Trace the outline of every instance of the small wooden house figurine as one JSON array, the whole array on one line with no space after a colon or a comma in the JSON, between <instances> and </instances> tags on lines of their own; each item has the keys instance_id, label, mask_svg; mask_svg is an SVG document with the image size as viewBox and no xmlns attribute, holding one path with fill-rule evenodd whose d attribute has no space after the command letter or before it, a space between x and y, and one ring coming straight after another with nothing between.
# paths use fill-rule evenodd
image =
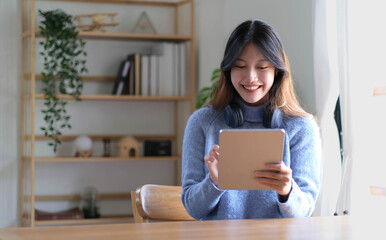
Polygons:
<instances>
[{"instance_id":1,"label":"small wooden house figurine","mask_svg":"<svg viewBox=\"0 0 386 240\"><path fill-rule=\"evenodd\" d=\"M119 157L135 157L139 156L139 147L140 147L139 143L135 138L131 136L126 136L128 137L125 137L120 140L119 141L117 145L118 147L118 151Z\"/></svg>"}]
</instances>

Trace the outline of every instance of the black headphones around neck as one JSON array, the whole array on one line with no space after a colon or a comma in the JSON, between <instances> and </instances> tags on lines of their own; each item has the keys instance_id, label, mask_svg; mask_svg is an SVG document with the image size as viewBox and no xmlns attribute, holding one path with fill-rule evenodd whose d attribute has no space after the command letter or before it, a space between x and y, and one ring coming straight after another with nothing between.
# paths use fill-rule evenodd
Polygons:
<instances>
[{"instance_id":1,"label":"black headphones around neck","mask_svg":"<svg viewBox=\"0 0 386 240\"><path fill-rule=\"evenodd\" d=\"M230 104L225 107L224 112L225 123L230 127L235 128L242 126L244 122L244 118L243 115L242 110L238 103L232 101ZM263 126L266 128L271 128L271 123L273 114L273 110L268 106L271 104L267 104L264 111L263 122Z\"/></svg>"}]
</instances>

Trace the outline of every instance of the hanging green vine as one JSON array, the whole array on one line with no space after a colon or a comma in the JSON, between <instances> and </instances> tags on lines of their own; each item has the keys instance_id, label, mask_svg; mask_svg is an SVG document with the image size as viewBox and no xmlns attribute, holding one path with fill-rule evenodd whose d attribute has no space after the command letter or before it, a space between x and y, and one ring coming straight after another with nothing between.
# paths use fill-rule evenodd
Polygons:
<instances>
[{"instance_id":1,"label":"hanging green vine","mask_svg":"<svg viewBox=\"0 0 386 240\"><path fill-rule=\"evenodd\" d=\"M42 111L46 125L40 128L44 133L44 135L52 139L48 144L53 147L53 151L56 152L58 146L61 142L58 137L62 134L62 130L66 128L71 129L70 116L66 109L67 101L58 98L57 93L72 95L78 102L83 89L83 83L78 74L87 72L85 56L87 55L84 49L85 45L84 41L78 38L78 32L74 26L72 17L61 10L43 11L39 9L39 15L43 17L39 27L41 34L44 38L40 43L43 49L40 53L43 57L44 61L43 70L41 74L43 84L42 91L44 95L44 107Z\"/></svg>"}]
</instances>

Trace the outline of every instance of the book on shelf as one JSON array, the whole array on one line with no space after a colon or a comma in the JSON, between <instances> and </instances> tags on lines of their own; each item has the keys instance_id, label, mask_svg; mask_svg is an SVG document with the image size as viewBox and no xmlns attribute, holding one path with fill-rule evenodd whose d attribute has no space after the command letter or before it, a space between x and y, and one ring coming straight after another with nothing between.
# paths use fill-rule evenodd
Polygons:
<instances>
[{"instance_id":1,"label":"book on shelf","mask_svg":"<svg viewBox=\"0 0 386 240\"><path fill-rule=\"evenodd\" d=\"M179 88L178 95L183 96L187 95L186 94L186 90L187 74L187 70L186 72L187 66L187 59L186 55L187 47L185 43L183 43L179 45L180 50L179 51L179 61L181 64L179 68Z\"/></svg>"},{"instance_id":2,"label":"book on shelf","mask_svg":"<svg viewBox=\"0 0 386 240\"><path fill-rule=\"evenodd\" d=\"M127 59L122 62L119 69L113 91L113 94L118 95L129 94L127 95L146 96L182 96L186 95L187 64L187 48L185 43L161 42L152 47L151 54L146 54L134 53L128 54Z\"/></svg>"},{"instance_id":3,"label":"book on shelf","mask_svg":"<svg viewBox=\"0 0 386 240\"><path fill-rule=\"evenodd\" d=\"M142 55L141 58L141 95L144 96L148 96L150 92L150 88L149 90L150 85L149 81L150 71L149 64L150 66L150 56L148 55Z\"/></svg>"},{"instance_id":4,"label":"book on shelf","mask_svg":"<svg viewBox=\"0 0 386 240\"><path fill-rule=\"evenodd\" d=\"M118 95L127 94L128 90L128 87L127 78L129 74L130 70L130 62L126 60L125 60L120 63L120 64L112 92L113 95Z\"/></svg>"},{"instance_id":5,"label":"book on shelf","mask_svg":"<svg viewBox=\"0 0 386 240\"><path fill-rule=\"evenodd\" d=\"M129 61L131 66L128 78L128 83L129 89L128 94L131 95L140 95L140 88L141 90L140 83L141 85L140 76L140 66L141 62L140 59L140 54L138 53L132 53L127 56L127 61Z\"/></svg>"},{"instance_id":6,"label":"book on shelf","mask_svg":"<svg viewBox=\"0 0 386 240\"><path fill-rule=\"evenodd\" d=\"M140 70L140 63L141 65L140 58L140 54L135 54L135 85L135 95L140 95L140 86L141 82L140 77L141 79Z\"/></svg>"},{"instance_id":7,"label":"book on shelf","mask_svg":"<svg viewBox=\"0 0 386 240\"><path fill-rule=\"evenodd\" d=\"M173 61L172 68L173 72L172 73L172 95L175 96L177 95L178 83L178 70L179 66L178 57L178 45L177 43L173 43L172 46L172 63Z\"/></svg>"},{"instance_id":8,"label":"book on shelf","mask_svg":"<svg viewBox=\"0 0 386 240\"><path fill-rule=\"evenodd\" d=\"M186 52L187 48L185 43L175 43L163 42L154 46L152 50L152 54L159 56L159 94L163 96L182 96L186 94L186 78L187 56Z\"/></svg>"},{"instance_id":9,"label":"book on shelf","mask_svg":"<svg viewBox=\"0 0 386 240\"><path fill-rule=\"evenodd\" d=\"M159 82L159 68L160 70L159 63L159 59L157 55L150 55L150 77L149 75L150 81L149 80L150 86L150 90L149 95L154 96L160 95L159 94L159 86L158 88Z\"/></svg>"},{"instance_id":10,"label":"book on shelf","mask_svg":"<svg viewBox=\"0 0 386 240\"><path fill-rule=\"evenodd\" d=\"M159 78L159 94L163 96L173 96L174 94L173 87L174 81L173 77L174 73L174 67L175 65L174 58L173 43L163 42L154 46L152 50L153 54L155 54L159 59L159 70L158 74Z\"/></svg>"}]
</instances>

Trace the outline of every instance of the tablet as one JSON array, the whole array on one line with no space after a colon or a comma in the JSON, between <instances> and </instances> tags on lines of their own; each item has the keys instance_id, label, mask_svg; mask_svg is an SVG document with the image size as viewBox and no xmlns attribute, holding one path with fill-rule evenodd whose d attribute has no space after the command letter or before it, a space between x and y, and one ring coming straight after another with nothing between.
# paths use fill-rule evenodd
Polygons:
<instances>
[{"instance_id":1,"label":"tablet","mask_svg":"<svg viewBox=\"0 0 386 240\"><path fill-rule=\"evenodd\" d=\"M254 172L257 170L264 170L267 163L280 163L282 162L285 132L283 129L266 129L252 130L248 129L242 130L228 129L230 130L220 130L219 143L220 148L219 151L218 176L218 186L220 189L247 190L270 190L269 188L256 182L254 176Z\"/></svg>"}]
</instances>

